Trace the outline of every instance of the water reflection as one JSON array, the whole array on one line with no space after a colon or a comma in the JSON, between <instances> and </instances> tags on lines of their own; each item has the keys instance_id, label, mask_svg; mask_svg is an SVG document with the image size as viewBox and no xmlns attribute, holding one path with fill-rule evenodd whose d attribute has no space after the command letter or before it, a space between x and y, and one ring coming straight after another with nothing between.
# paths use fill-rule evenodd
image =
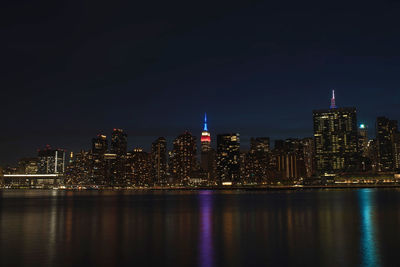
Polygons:
<instances>
[{"instance_id":1,"label":"water reflection","mask_svg":"<svg viewBox=\"0 0 400 267\"><path fill-rule=\"evenodd\" d=\"M212 226L212 204L213 206L212 200L213 194L212 196L212 191L200 191L199 194L200 218L201 222L199 232L200 236L199 237L199 265L202 267L210 267L214 266L214 261L213 263L214 257L213 253L214 249L213 247Z\"/></svg>"},{"instance_id":2,"label":"water reflection","mask_svg":"<svg viewBox=\"0 0 400 267\"><path fill-rule=\"evenodd\" d=\"M311 191L252 192L240 191L164 191L160 192L114 191L86 191L82 192L66 191L0 191L0 266L125 266L129 265L146 266L248 266L252 265L285 266L378 266L397 262L397 255L391 251L400 250L399 214L400 206L400 190L335 190Z\"/></svg>"},{"instance_id":3,"label":"water reflection","mask_svg":"<svg viewBox=\"0 0 400 267\"><path fill-rule=\"evenodd\" d=\"M374 203L375 190L371 189L363 189L359 191L358 195L359 199L361 221L360 238L361 256L362 266L380 266L379 255L377 250L376 241L375 218L375 201Z\"/></svg>"}]
</instances>

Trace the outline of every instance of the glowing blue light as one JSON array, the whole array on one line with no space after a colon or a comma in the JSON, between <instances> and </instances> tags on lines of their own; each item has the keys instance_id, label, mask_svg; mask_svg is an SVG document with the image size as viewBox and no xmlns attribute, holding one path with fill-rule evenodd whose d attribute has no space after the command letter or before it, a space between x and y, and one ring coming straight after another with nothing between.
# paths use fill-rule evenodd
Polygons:
<instances>
[{"instance_id":1,"label":"glowing blue light","mask_svg":"<svg viewBox=\"0 0 400 267\"><path fill-rule=\"evenodd\" d=\"M365 128L365 124L360 124L359 128L360 126L360 129L364 129Z\"/></svg>"},{"instance_id":2,"label":"glowing blue light","mask_svg":"<svg viewBox=\"0 0 400 267\"><path fill-rule=\"evenodd\" d=\"M360 210L360 217L361 221L360 230L360 244L361 254L362 266L380 266L380 261L376 238L375 221L376 219L374 197L375 197L375 191L368 189L361 189L358 193L358 198Z\"/></svg>"},{"instance_id":3,"label":"glowing blue light","mask_svg":"<svg viewBox=\"0 0 400 267\"><path fill-rule=\"evenodd\" d=\"M207 116L205 112L204 120L204 124L203 131L208 131L207 122Z\"/></svg>"}]
</instances>

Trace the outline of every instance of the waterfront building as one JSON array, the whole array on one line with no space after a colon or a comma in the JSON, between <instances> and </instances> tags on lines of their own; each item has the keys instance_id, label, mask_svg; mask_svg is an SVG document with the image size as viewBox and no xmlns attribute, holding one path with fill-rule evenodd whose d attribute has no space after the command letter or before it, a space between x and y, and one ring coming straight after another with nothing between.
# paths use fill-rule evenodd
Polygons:
<instances>
[{"instance_id":1,"label":"waterfront building","mask_svg":"<svg viewBox=\"0 0 400 267\"><path fill-rule=\"evenodd\" d=\"M120 172L125 171L125 161L121 163L119 162L119 158L117 154L113 153L105 153L104 156L105 165L106 173L105 180L105 184L109 186L118 185L122 182L126 181L125 180L125 176L121 182L117 183L116 180ZM117 165L118 162L122 166Z\"/></svg>"},{"instance_id":2,"label":"waterfront building","mask_svg":"<svg viewBox=\"0 0 400 267\"><path fill-rule=\"evenodd\" d=\"M220 185L225 185L236 184L240 183L240 135L237 133L229 133L227 134L221 134L217 135L217 175L218 181Z\"/></svg>"},{"instance_id":3,"label":"waterfront building","mask_svg":"<svg viewBox=\"0 0 400 267\"><path fill-rule=\"evenodd\" d=\"M127 153L127 177L126 186L132 186L134 185L139 186L146 186L153 185L153 180L151 174L151 154L146 152L141 148L136 148L131 152Z\"/></svg>"},{"instance_id":4,"label":"waterfront building","mask_svg":"<svg viewBox=\"0 0 400 267\"><path fill-rule=\"evenodd\" d=\"M397 153L396 136L398 132L398 125L397 120L391 120L385 117L378 117L376 121L376 131L377 151L378 167L378 171L391 171L395 170L398 164L397 162L396 155Z\"/></svg>"},{"instance_id":5,"label":"waterfront building","mask_svg":"<svg viewBox=\"0 0 400 267\"><path fill-rule=\"evenodd\" d=\"M303 138L301 141L303 156L303 157L305 172L307 178L311 178L315 173L315 150L314 139L312 138Z\"/></svg>"},{"instance_id":6,"label":"waterfront building","mask_svg":"<svg viewBox=\"0 0 400 267\"><path fill-rule=\"evenodd\" d=\"M111 154L115 154L116 156L115 160L110 160L110 180L112 185L120 187L125 186L126 182L127 182L126 178L126 167L127 145L127 134L121 129L113 129L111 140L111 148L110 150Z\"/></svg>"},{"instance_id":7,"label":"waterfront building","mask_svg":"<svg viewBox=\"0 0 400 267\"><path fill-rule=\"evenodd\" d=\"M196 169L196 151L197 153L196 137L187 131L177 137L173 142L173 150L171 154L171 174L177 184L188 184L190 180L191 175Z\"/></svg>"},{"instance_id":8,"label":"waterfront building","mask_svg":"<svg viewBox=\"0 0 400 267\"><path fill-rule=\"evenodd\" d=\"M358 150L358 138L357 123L356 108L352 107L344 108L337 108L336 106L334 94L333 95L330 109L314 110L313 113L314 134L316 165L317 172L321 175L326 174L331 174L343 172L349 172L356 171L358 166L359 153Z\"/></svg>"},{"instance_id":9,"label":"waterfront building","mask_svg":"<svg viewBox=\"0 0 400 267\"><path fill-rule=\"evenodd\" d=\"M377 145L377 141L376 139L372 139L368 141L368 143L366 153L366 158L369 159L370 163L370 170L374 173L379 171L378 169L379 164L378 159Z\"/></svg>"},{"instance_id":10,"label":"waterfront building","mask_svg":"<svg viewBox=\"0 0 400 267\"><path fill-rule=\"evenodd\" d=\"M127 151L127 134L121 129L113 129L112 135L111 138L111 153L116 154L119 156L126 155Z\"/></svg>"},{"instance_id":11,"label":"waterfront building","mask_svg":"<svg viewBox=\"0 0 400 267\"><path fill-rule=\"evenodd\" d=\"M280 182L286 184L290 184L294 182L299 180L300 178L304 178L304 161L300 158L298 154L294 152L285 152L283 153L279 153L275 155L275 158L277 170L280 177Z\"/></svg>"},{"instance_id":12,"label":"waterfront building","mask_svg":"<svg viewBox=\"0 0 400 267\"><path fill-rule=\"evenodd\" d=\"M52 149L48 144L45 149L39 150L38 151L38 173L43 174L49 174L64 173L65 167L65 151L61 149Z\"/></svg>"},{"instance_id":13,"label":"waterfront building","mask_svg":"<svg viewBox=\"0 0 400 267\"><path fill-rule=\"evenodd\" d=\"M97 137L93 138L92 141L92 149L91 153L92 153L91 175L94 183L98 185L105 185L106 183L106 176L107 172L106 167L106 163L104 157L105 154L107 153L108 145L107 137L106 136L102 134L98 134Z\"/></svg>"},{"instance_id":14,"label":"waterfront building","mask_svg":"<svg viewBox=\"0 0 400 267\"><path fill-rule=\"evenodd\" d=\"M205 177L204 178L209 181L213 181L214 180L215 172L215 151L211 146L211 135L208 129L207 116L205 113L204 119L203 132L202 130L201 137L201 151L200 168Z\"/></svg>"},{"instance_id":15,"label":"waterfront building","mask_svg":"<svg viewBox=\"0 0 400 267\"><path fill-rule=\"evenodd\" d=\"M165 185L167 182L167 145L166 140L164 137L160 137L152 143L151 152L151 174L153 182L151 183L158 185Z\"/></svg>"},{"instance_id":16,"label":"waterfront building","mask_svg":"<svg viewBox=\"0 0 400 267\"><path fill-rule=\"evenodd\" d=\"M273 154L273 162L278 180L276 181L285 184L290 184L299 181L304 178L308 177L307 174L306 161L312 161L311 156L312 158L312 152L309 146L313 144L309 140L305 139L304 140L293 138L289 138L278 143L279 145L274 149ZM312 168L312 165L307 167Z\"/></svg>"},{"instance_id":17,"label":"waterfront building","mask_svg":"<svg viewBox=\"0 0 400 267\"><path fill-rule=\"evenodd\" d=\"M242 173L241 175L244 180L248 183L254 183L259 184L267 182L270 165L270 141L269 137L259 137L255 138L250 138L250 150L242 156L242 160L243 164L241 164Z\"/></svg>"},{"instance_id":18,"label":"waterfront building","mask_svg":"<svg viewBox=\"0 0 400 267\"><path fill-rule=\"evenodd\" d=\"M362 156L366 156L368 144L369 139L368 138L368 130L366 125L364 124L360 124L358 128L358 141L359 151Z\"/></svg>"},{"instance_id":19,"label":"waterfront building","mask_svg":"<svg viewBox=\"0 0 400 267\"><path fill-rule=\"evenodd\" d=\"M95 154L104 154L107 152L108 148L108 143L106 135L100 134L99 134L94 138L92 140L92 153Z\"/></svg>"},{"instance_id":20,"label":"waterfront building","mask_svg":"<svg viewBox=\"0 0 400 267\"><path fill-rule=\"evenodd\" d=\"M91 175L92 171L92 152L88 151L81 150L80 152L74 154L74 156L70 163L66 169L65 176L65 181L67 184L82 185L90 185L94 183L93 178Z\"/></svg>"},{"instance_id":21,"label":"waterfront building","mask_svg":"<svg viewBox=\"0 0 400 267\"><path fill-rule=\"evenodd\" d=\"M37 174L38 172L38 158L24 158L18 161L18 173L21 174Z\"/></svg>"}]
</instances>

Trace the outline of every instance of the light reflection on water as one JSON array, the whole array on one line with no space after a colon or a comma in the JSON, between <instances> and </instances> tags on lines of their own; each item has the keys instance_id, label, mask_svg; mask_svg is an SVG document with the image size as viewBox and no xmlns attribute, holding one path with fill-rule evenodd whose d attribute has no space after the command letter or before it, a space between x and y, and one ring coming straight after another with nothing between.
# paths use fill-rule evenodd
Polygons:
<instances>
[{"instance_id":1,"label":"light reflection on water","mask_svg":"<svg viewBox=\"0 0 400 267\"><path fill-rule=\"evenodd\" d=\"M376 234L375 223L375 208L374 195L377 190L367 189L359 190L359 198L361 221L361 227L360 231L361 235L360 239L362 260L362 266L380 266L379 255L376 245Z\"/></svg>"},{"instance_id":2,"label":"light reflection on water","mask_svg":"<svg viewBox=\"0 0 400 267\"><path fill-rule=\"evenodd\" d=\"M201 267L210 267L214 266L213 260L214 258L213 252L212 229L212 198L213 196L211 191L200 191L199 194L200 218L201 223L199 232L200 236L199 239L200 239L199 243L200 247L199 252L200 256L199 261Z\"/></svg>"},{"instance_id":3,"label":"light reflection on water","mask_svg":"<svg viewBox=\"0 0 400 267\"><path fill-rule=\"evenodd\" d=\"M395 189L364 189L360 190L250 191L62 191L40 190L0 190L0 266L113 266L118 265L157 266L266 266L376 266L397 265L397 255L390 252L400 250L400 232L397 227L400 223L400 191Z\"/></svg>"}]
</instances>

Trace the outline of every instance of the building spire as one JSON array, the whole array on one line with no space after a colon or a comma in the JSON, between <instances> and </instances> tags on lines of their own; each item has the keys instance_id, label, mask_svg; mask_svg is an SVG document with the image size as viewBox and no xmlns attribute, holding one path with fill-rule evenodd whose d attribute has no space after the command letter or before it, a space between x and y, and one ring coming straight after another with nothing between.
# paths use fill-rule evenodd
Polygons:
<instances>
[{"instance_id":1,"label":"building spire","mask_svg":"<svg viewBox=\"0 0 400 267\"><path fill-rule=\"evenodd\" d=\"M200 138L202 145L202 151L208 151L210 147L209 147L211 140L210 133L208 132L207 117L206 113L205 112L204 119L204 125L203 130L201 136L201 140Z\"/></svg>"},{"instance_id":2,"label":"building spire","mask_svg":"<svg viewBox=\"0 0 400 267\"><path fill-rule=\"evenodd\" d=\"M332 90L332 95L330 108L333 109L337 108L335 102L335 90Z\"/></svg>"},{"instance_id":3,"label":"building spire","mask_svg":"<svg viewBox=\"0 0 400 267\"><path fill-rule=\"evenodd\" d=\"M207 120L207 116L205 112L204 119L204 124L203 131L208 131Z\"/></svg>"}]
</instances>

